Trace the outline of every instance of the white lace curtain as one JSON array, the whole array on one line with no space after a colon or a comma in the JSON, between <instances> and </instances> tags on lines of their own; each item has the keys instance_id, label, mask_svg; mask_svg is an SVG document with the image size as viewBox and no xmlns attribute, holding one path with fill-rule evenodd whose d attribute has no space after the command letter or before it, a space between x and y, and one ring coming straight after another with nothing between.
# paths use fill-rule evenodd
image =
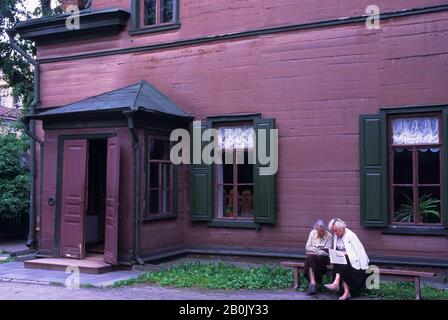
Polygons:
<instances>
[{"instance_id":1,"label":"white lace curtain","mask_svg":"<svg viewBox=\"0 0 448 320\"><path fill-rule=\"evenodd\" d=\"M249 149L254 147L254 131L252 126L237 126L233 127L222 127L218 128L218 143L220 148L231 149L240 149L247 148Z\"/></svg>"},{"instance_id":2,"label":"white lace curtain","mask_svg":"<svg viewBox=\"0 0 448 320\"><path fill-rule=\"evenodd\" d=\"M439 127L438 118L434 117L435 118L413 118L393 119L392 124L393 144L398 145L423 144L432 144L439 143Z\"/></svg>"}]
</instances>

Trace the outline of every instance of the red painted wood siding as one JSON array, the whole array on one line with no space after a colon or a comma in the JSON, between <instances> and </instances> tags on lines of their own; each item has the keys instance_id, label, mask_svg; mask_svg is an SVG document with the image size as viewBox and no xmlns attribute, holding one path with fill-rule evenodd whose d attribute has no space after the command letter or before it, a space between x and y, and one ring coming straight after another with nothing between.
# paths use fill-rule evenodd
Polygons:
<instances>
[{"instance_id":1,"label":"red painted wood siding","mask_svg":"<svg viewBox=\"0 0 448 320\"><path fill-rule=\"evenodd\" d=\"M56 199L57 165L57 158L58 136L62 135L108 133L115 133L120 139L120 168L119 215L118 254L124 256L128 256L133 246L133 184L134 164L132 156L133 153L132 142L128 128L101 128L97 129L52 130L46 131L44 136L45 142L43 178L43 185L42 210L39 217L40 223L40 244L42 251L50 253L54 251L55 247L55 215L56 206L50 206L47 200L51 197Z\"/></svg>"},{"instance_id":2,"label":"red painted wood siding","mask_svg":"<svg viewBox=\"0 0 448 320\"><path fill-rule=\"evenodd\" d=\"M147 34L136 36L128 36L129 22L126 31L116 36L101 38L94 40L78 41L61 46L53 45L39 48L39 58L71 54L97 50L105 50L158 43L196 37L235 32L292 24L298 24L330 19L364 15L367 6L374 4L378 6L382 12L401 10L412 8L447 4L447 0L377 0L373 2L369 0L310 0L278 0L274 1L258 0L207 0L203 1L191 0L180 0L180 16L181 28L174 31ZM97 10L109 8L119 8L130 11L131 0L94 0L92 9Z\"/></svg>"},{"instance_id":3,"label":"red painted wood siding","mask_svg":"<svg viewBox=\"0 0 448 320\"><path fill-rule=\"evenodd\" d=\"M42 107L57 106L137 82L144 78L185 109L200 118L226 113L261 112L263 116L276 118L280 136L278 190L279 212L275 227L265 227L258 233L252 230L208 228L206 224L189 223L185 203L178 219L149 223L142 225L142 253L179 243L207 245L232 245L285 248L303 248L310 227L317 218L329 219L336 216L345 219L364 243L369 253L393 255L448 257L448 239L444 237L426 237L382 235L380 231L360 228L359 217L358 114L377 113L380 107L447 103L448 60L448 12L386 20L379 31L368 31L362 24L269 35L178 49L169 49L148 53L129 54L42 65ZM125 230L131 230L132 210L122 213L129 218L120 229L120 240L129 238ZM122 189L131 209L131 172L126 175L122 171L122 177L129 182ZM46 134L46 160L54 161L52 152L55 148L51 141L48 147ZM47 169L44 181L47 195L54 182L46 176L51 173ZM46 223L51 226L51 207L42 218L42 227ZM51 232L45 228L43 244L51 240ZM134 43L149 41L146 36L133 38ZM429 5L433 1L412 1L416 5ZM120 45L127 45L129 40L125 34ZM74 50L64 45L55 51ZM408 6L404 0L393 4ZM54 139L54 133L49 133L48 139ZM112 48L116 45L113 41L107 44ZM182 187L182 192L188 188L186 182ZM161 39L162 35L155 35L153 39Z\"/></svg>"}]
</instances>

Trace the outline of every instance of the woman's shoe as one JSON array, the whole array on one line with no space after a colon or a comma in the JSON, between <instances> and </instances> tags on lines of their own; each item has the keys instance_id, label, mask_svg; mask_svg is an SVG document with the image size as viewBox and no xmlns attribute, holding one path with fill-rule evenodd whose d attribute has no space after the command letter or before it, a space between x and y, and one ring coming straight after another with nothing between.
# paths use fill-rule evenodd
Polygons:
<instances>
[{"instance_id":1,"label":"woman's shoe","mask_svg":"<svg viewBox=\"0 0 448 320\"><path fill-rule=\"evenodd\" d=\"M331 291L339 291L339 286L335 286L332 284L325 284L325 286L324 284L325 288Z\"/></svg>"},{"instance_id":2,"label":"woman's shoe","mask_svg":"<svg viewBox=\"0 0 448 320\"><path fill-rule=\"evenodd\" d=\"M310 284L307 292L307 295L312 295L316 294L317 290L316 289L316 285L314 284Z\"/></svg>"},{"instance_id":3,"label":"woman's shoe","mask_svg":"<svg viewBox=\"0 0 448 320\"><path fill-rule=\"evenodd\" d=\"M346 295L344 295L340 297L339 296L339 300L347 300L351 298L351 295L349 294L345 296Z\"/></svg>"}]
</instances>

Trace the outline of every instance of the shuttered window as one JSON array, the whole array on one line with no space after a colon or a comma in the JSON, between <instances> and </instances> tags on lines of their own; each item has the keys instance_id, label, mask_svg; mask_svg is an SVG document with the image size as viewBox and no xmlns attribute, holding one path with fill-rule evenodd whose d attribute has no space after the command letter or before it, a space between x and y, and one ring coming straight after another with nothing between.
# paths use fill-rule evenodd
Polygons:
<instances>
[{"instance_id":1,"label":"shuttered window","mask_svg":"<svg viewBox=\"0 0 448 320\"><path fill-rule=\"evenodd\" d=\"M384 112L374 115L360 115L360 138L360 209L362 225L367 227L404 226L439 226L443 224L448 228L446 206L447 198L445 184L448 178L447 171L448 154L444 147L444 141L448 132L448 111L443 109L441 113L428 113L416 112L401 114L397 112L390 113Z\"/></svg>"},{"instance_id":2,"label":"shuttered window","mask_svg":"<svg viewBox=\"0 0 448 320\"><path fill-rule=\"evenodd\" d=\"M277 144L270 140L269 129L275 129L275 119L262 119L258 117L239 119L235 117L220 117L201 122L202 131L208 128L214 128L218 130L218 146L221 150L222 164L190 164L190 218L194 221L231 220L235 222L251 221L258 223L267 223L271 224L275 222L275 192L275 174L266 173L262 168L270 165L267 163L263 163L255 153L259 143L258 139L252 140L260 130L268 133L266 141L269 150L270 144ZM211 142L203 142L203 146ZM230 158L232 163L227 163Z\"/></svg>"}]
</instances>

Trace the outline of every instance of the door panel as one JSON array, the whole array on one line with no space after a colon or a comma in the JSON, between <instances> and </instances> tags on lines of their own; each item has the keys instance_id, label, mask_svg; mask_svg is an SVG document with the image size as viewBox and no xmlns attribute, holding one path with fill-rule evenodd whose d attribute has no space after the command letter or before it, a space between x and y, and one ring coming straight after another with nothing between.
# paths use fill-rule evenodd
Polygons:
<instances>
[{"instance_id":1,"label":"door panel","mask_svg":"<svg viewBox=\"0 0 448 320\"><path fill-rule=\"evenodd\" d=\"M88 140L64 140L63 161L62 191L61 220L61 256L79 259L83 259L85 254L85 216L86 194L87 159L88 149Z\"/></svg>"},{"instance_id":2,"label":"door panel","mask_svg":"<svg viewBox=\"0 0 448 320\"><path fill-rule=\"evenodd\" d=\"M108 138L107 157L106 195L105 234L104 261L113 265L117 265L118 255L118 219L119 197L120 150L119 137Z\"/></svg>"}]
</instances>

